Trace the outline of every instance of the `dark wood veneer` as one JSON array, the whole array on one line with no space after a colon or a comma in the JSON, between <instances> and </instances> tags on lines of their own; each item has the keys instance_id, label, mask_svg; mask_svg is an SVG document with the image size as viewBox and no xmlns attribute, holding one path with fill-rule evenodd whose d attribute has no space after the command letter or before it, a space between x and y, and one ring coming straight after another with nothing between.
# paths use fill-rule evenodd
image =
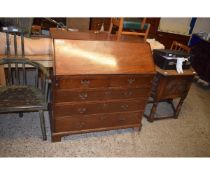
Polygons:
<instances>
[{"instance_id":1,"label":"dark wood veneer","mask_svg":"<svg viewBox=\"0 0 210 175\"><path fill-rule=\"evenodd\" d=\"M79 40L66 40L56 39L54 42L55 51L54 55L55 63L53 88L52 125L52 141L60 141L62 136L79 133L124 128L141 128L141 119L150 93L151 85L155 73L155 69L149 44L138 42L95 41Z\"/></svg>"}]
</instances>

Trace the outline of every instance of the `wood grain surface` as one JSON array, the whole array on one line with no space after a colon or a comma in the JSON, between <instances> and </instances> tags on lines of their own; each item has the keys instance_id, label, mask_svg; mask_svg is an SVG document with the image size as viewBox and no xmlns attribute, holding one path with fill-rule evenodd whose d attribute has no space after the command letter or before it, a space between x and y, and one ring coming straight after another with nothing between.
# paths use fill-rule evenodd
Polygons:
<instances>
[{"instance_id":1,"label":"wood grain surface","mask_svg":"<svg viewBox=\"0 0 210 175\"><path fill-rule=\"evenodd\" d=\"M57 75L73 75L96 74L139 74L147 72L148 73L154 73L155 71L152 55L149 44L145 43L118 42L106 41L98 41L76 40L65 40L57 39L54 41L55 49L55 58L57 58L55 61L56 72L54 73Z\"/></svg>"}]
</instances>

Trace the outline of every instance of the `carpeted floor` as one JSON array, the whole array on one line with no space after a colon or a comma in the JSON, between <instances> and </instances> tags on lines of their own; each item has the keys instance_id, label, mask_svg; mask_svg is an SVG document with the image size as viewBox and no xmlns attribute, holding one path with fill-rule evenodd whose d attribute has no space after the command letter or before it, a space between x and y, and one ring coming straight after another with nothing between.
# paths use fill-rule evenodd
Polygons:
<instances>
[{"instance_id":1,"label":"carpeted floor","mask_svg":"<svg viewBox=\"0 0 210 175\"><path fill-rule=\"evenodd\" d=\"M143 119L143 126L141 132L136 132L132 129L128 129L111 131L93 133L73 135L63 138L61 142L51 144L48 114L45 115L46 119L48 141L42 141L38 115L37 113L25 114L23 118L19 118L17 114L4 115L0 115L0 156L3 157L65 157L152 157L202 157L206 157L210 156L210 93L210 89L205 89L195 84L193 84L185 101L178 119L172 119L157 121L153 123L149 123L146 119ZM166 104L161 104L159 107L160 113L171 112L166 110ZM150 106L147 106L147 112Z\"/></svg>"}]
</instances>

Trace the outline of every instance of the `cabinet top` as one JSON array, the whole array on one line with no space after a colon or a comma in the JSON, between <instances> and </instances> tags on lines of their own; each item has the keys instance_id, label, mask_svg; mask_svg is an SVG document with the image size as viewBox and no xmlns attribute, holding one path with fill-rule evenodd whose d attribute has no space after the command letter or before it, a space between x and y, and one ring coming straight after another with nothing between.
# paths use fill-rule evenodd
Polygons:
<instances>
[{"instance_id":1,"label":"cabinet top","mask_svg":"<svg viewBox=\"0 0 210 175\"><path fill-rule=\"evenodd\" d=\"M109 41L94 41L80 40L76 40L54 39L54 47L55 71L55 75L88 75L95 74L136 74L155 73L155 68L150 47L148 43L125 42Z\"/></svg>"}]
</instances>

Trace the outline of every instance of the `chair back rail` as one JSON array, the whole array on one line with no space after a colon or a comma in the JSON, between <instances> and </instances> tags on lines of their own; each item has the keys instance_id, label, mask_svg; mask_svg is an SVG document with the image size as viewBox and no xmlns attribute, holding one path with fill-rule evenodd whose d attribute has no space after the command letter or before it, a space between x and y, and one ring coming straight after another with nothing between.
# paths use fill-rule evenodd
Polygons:
<instances>
[{"instance_id":1,"label":"chair back rail","mask_svg":"<svg viewBox=\"0 0 210 175\"><path fill-rule=\"evenodd\" d=\"M9 56L10 56L10 35L13 35L14 39L14 48L15 56L17 56L18 55L17 50L17 35L20 35L21 39L21 51L22 53L21 54L23 58L25 56L24 41L24 31L20 30L21 29L16 29L12 27L10 27L5 31L6 33L6 55Z\"/></svg>"},{"instance_id":2,"label":"chair back rail","mask_svg":"<svg viewBox=\"0 0 210 175\"><path fill-rule=\"evenodd\" d=\"M173 50L183 51L187 53L190 53L190 48L186 45L183 44L176 41L173 41L170 49Z\"/></svg>"}]
</instances>

